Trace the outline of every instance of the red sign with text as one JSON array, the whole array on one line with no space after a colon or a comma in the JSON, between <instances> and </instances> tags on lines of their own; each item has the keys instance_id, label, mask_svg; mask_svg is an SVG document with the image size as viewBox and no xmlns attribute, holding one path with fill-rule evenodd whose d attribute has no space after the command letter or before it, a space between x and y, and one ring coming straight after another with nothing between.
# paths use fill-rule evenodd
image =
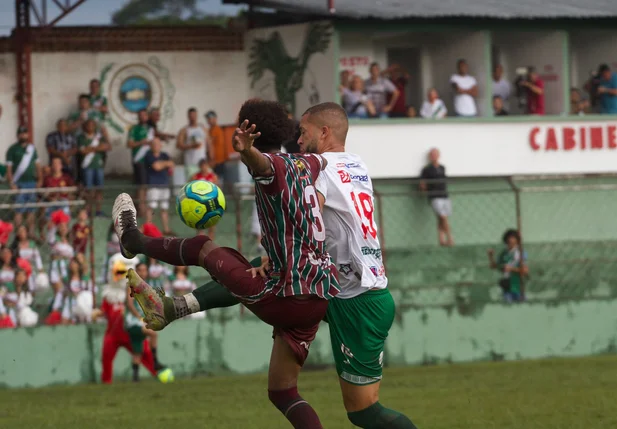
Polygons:
<instances>
[{"instance_id":1,"label":"red sign with text","mask_svg":"<svg viewBox=\"0 0 617 429\"><path fill-rule=\"evenodd\" d=\"M604 126L576 126L578 127L562 126L536 127L532 128L529 134L529 143L533 151L561 151L584 150L610 150L617 149L617 126L613 125L606 125Z\"/></svg>"}]
</instances>

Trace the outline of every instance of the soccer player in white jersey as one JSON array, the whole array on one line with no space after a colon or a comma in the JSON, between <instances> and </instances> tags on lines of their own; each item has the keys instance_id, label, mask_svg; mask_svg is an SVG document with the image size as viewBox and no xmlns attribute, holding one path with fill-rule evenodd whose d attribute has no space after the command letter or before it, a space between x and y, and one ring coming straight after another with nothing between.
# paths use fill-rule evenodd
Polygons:
<instances>
[{"instance_id":1,"label":"soccer player in white jersey","mask_svg":"<svg viewBox=\"0 0 617 429\"><path fill-rule=\"evenodd\" d=\"M328 162L316 181L316 186L326 228L326 242L327 248L338 269L341 291L329 304L326 319L330 327L331 342L345 407L350 421L361 428L372 428L407 429L416 428L409 418L399 412L383 407L379 402L379 391L382 374L384 343L395 317L395 305L388 288L374 214L373 186L366 166L358 155L345 152L345 143L348 130L348 120L345 110L336 103L322 103L307 110L301 119L300 126L301 135L298 142L302 152L321 154Z\"/></svg>"}]
</instances>

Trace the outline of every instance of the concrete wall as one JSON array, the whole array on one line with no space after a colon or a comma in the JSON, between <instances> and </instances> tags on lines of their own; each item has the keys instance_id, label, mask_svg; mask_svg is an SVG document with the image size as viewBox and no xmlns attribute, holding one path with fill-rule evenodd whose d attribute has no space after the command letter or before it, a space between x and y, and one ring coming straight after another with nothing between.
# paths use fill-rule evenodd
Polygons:
<instances>
[{"instance_id":1,"label":"concrete wall","mask_svg":"<svg viewBox=\"0 0 617 429\"><path fill-rule=\"evenodd\" d=\"M108 172L123 173L130 172L130 158L126 143L126 131L136 120L136 115L123 107L120 98L120 84L130 77L139 76L145 79L153 90L150 107L157 106L162 109L162 129L167 132L175 133L186 124L186 111L191 107L199 108L200 116L210 109L217 110L221 124L234 122L240 105L247 97L246 60L245 53L241 51L224 52L175 52L88 53L82 52L60 53L33 53L32 58L33 80L33 112L35 119L33 140L43 160L47 159L45 140L46 134L55 129L57 119L67 116L76 109L78 94L88 91L89 79L100 78L103 84L103 91L110 105L110 119L107 123L114 149L109 155L107 166ZM15 91L14 54L1 54L0 59L0 102L4 110L0 126L0 159L4 159L4 154L9 145L14 143L17 124L16 105L13 99ZM165 149L175 153L174 144Z\"/></svg>"},{"instance_id":2,"label":"concrete wall","mask_svg":"<svg viewBox=\"0 0 617 429\"><path fill-rule=\"evenodd\" d=\"M508 360L557 356L577 356L614 352L617 339L617 300L572 302L558 305L528 304L513 306L494 304L463 310L451 307L419 310L405 307L399 291L394 290L398 305L398 315L387 342L385 357L386 365L401 365L479 360ZM160 333L159 358L174 370L178 376L234 373L243 374L263 371L267 368L271 343L271 329L250 315L240 318L238 308L212 311L204 321L178 321ZM71 384L98 381L100 377L100 349L103 331L102 326L71 326L51 328L0 330L0 343L11 347L0 347L0 387L36 387L57 384ZM327 324L323 324L312 347L307 365L332 364ZM115 363L115 379L130 379L129 353L120 350ZM142 368L142 377L147 376Z\"/></svg>"},{"instance_id":3,"label":"concrete wall","mask_svg":"<svg viewBox=\"0 0 617 429\"><path fill-rule=\"evenodd\" d=\"M250 95L259 98L278 101L286 105L297 118L312 105L328 101L332 101L336 98L334 77L335 67L333 29L326 21L317 23L303 24L253 30L247 33L246 45L248 68L248 81L251 87Z\"/></svg>"}]
</instances>

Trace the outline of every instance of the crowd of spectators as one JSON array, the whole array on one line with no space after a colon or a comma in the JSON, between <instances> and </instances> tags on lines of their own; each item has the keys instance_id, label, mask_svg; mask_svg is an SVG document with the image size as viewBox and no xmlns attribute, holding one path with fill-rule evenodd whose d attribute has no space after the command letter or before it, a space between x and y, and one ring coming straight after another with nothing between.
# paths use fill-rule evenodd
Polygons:
<instances>
[{"instance_id":1,"label":"crowd of spectators","mask_svg":"<svg viewBox=\"0 0 617 429\"><path fill-rule=\"evenodd\" d=\"M450 77L451 96L453 111L449 112L436 88L430 88L427 92L426 99L419 108L406 102L407 88L411 78L408 72L398 64L393 64L382 71L378 63L372 63L369 68L369 78L365 80L343 69L340 74L339 91L342 104L350 118L358 119L410 118L441 119L447 116L468 117L478 117L478 102L479 84L475 77L470 73L467 61L461 58L456 65L456 71ZM535 67L531 66L518 69L516 78L506 77L502 64L495 64L492 73L492 86L491 91L493 116L508 116L514 110L527 115L546 115L545 83ZM570 114L581 115L592 113L617 114L617 75L604 63L585 86L586 95L579 88L572 88L570 96L571 105Z\"/></svg>"},{"instance_id":2,"label":"crowd of spectators","mask_svg":"<svg viewBox=\"0 0 617 429\"><path fill-rule=\"evenodd\" d=\"M0 263L0 327L30 326L40 322L31 307L35 293L51 287L52 293L49 316L40 323L50 324L87 322L78 311L77 298L83 292L92 293L96 288L95 279L87 261L91 226L90 213L97 217L106 217L102 204L105 168L110 151L127 149L113 147L106 125L108 110L107 100L101 93L100 82L94 78L89 85L89 91L79 95L75 109L65 118L59 118L45 141L50 163L43 165L26 126L18 126L17 140L6 152L6 182L15 192L15 210L8 222L0 221ZM211 110L204 115L206 125L200 122L197 108L189 108L187 125L176 134L165 133L158 127L162 115L157 107L137 112L137 123L130 128L126 136L126 147L130 150L136 196L139 202L139 214L151 226L155 212L159 211L164 234L171 234L168 213L176 164L165 145L175 140L175 146L180 153L182 166L180 181L203 178L222 185L227 157L223 131L218 124L217 114ZM108 251L119 252L118 244L110 240ZM40 257L42 248L48 248L47 258ZM153 262L151 275L155 276L157 264ZM75 203L77 199L85 200L86 210L83 205ZM184 271L178 275L185 281L188 277ZM45 267L43 259L49 259L49 264ZM170 292L174 286L165 286Z\"/></svg>"}]
</instances>

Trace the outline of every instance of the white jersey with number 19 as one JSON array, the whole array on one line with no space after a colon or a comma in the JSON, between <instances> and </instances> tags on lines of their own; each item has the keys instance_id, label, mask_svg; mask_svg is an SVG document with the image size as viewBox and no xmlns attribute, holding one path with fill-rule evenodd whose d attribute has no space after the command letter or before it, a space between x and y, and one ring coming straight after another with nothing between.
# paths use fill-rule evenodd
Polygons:
<instances>
[{"instance_id":1,"label":"white jersey with number 19","mask_svg":"<svg viewBox=\"0 0 617 429\"><path fill-rule=\"evenodd\" d=\"M374 203L372 183L366 166L358 155L344 152L329 152L321 155L327 160L327 166L320 174L315 185L316 189L324 198L323 218L326 231L326 248L338 268L341 291L335 298L350 299L372 289L383 289L387 287L387 282L374 214Z\"/></svg>"}]
</instances>

